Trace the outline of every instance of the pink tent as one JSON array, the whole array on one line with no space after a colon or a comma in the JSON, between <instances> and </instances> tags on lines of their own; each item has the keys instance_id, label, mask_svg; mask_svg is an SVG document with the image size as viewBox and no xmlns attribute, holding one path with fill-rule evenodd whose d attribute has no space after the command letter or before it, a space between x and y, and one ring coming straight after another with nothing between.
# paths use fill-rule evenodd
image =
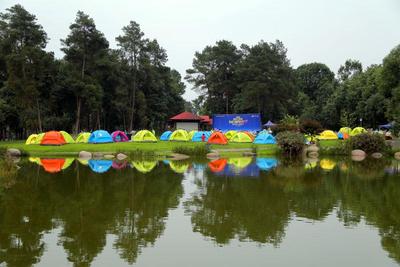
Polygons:
<instances>
[{"instance_id":1,"label":"pink tent","mask_svg":"<svg viewBox=\"0 0 400 267\"><path fill-rule=\"evenodd\" d=\"M126 168L127 164L127 162L125 161L121 162L113 161L112 166L114 169L121 169Z\"/></svg>"},{"instance_id":2,"label":"pink tent","mask_svg":"<svg viewBox=\"0 0 400 267\"><path fill-rule=\"evenodd\" d=\"M111 135L114 142L125 142L129 141L129 139L125 133L121 131L114 131Z\"/></svg>"}]
</instances>

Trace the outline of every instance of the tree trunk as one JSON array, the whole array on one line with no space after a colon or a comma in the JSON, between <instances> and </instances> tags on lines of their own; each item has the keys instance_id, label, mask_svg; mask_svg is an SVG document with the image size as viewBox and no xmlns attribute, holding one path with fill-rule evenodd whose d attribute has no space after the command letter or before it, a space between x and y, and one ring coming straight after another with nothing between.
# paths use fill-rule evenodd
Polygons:
<instances>
[{"instance_id":1,"label":"tree trunk","mask_svg":"<svg viewBox=\"0 0 400 267\"><path fill-rule=\"evenodd\" d=\"M97 112L97 128L100 129L101 128L100 117L100 113L98 109Z\"/></svg>"},{"instance_id":2,"label":"tree trunk","mask_svg":"<svg viewBox=\"0 0 400 267\"><path fill-rule=\"evenodd\" d=\"M77 108L76 121L74 129L74 133L77 134L79 133L80 121L81 105L82 100L81 99L80 97L77 97Z\"/></svg>"},{"instance_id":3,"label":"tree trunk","mask_svg":"<svg viewBox=\"0 0 400 267\"><path fill-rule=\"evenodd\" d=\"M39 131L40 133L43 132L42 127L41 115L40 111L40 107L38 97L36 97L37 114L38 124Z\"/></svg>"},{"instance_id":4,"label":"tree trunk","mask_svg":"<svg viewBox=\"0 0 400 267\"><path fill-rule=\"evenodd\" d=\"M131 103L131 107L129 121L129 131L130 133L133 129L134 114L135 108L135 104L136 86L136 69L133 73L133 81L132 88Z\"/></svg>"}]
</instances>

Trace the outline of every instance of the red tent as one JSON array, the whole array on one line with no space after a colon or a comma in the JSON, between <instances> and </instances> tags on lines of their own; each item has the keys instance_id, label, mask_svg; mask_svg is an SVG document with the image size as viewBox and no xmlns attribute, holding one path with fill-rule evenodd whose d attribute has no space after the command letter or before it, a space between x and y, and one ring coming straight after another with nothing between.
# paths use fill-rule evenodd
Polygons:
<instances>
[{"instance_id":1,"label":"red tent","mask_svg":"<svg viewBox=\"0 0 400 267\"><path fill-rule=\"evenodd\" d=\"M218 132L213 132L209 138L207 143L212 144L220 144L224 145L228 143L228 141L224 134L221 132L220 132L216 131Z\"/></svg>"},{"instance_id":2,"label":"red tent","mask_svg":"<svg viewBox=\"0 0 400 267\"><path fill-rule=\"evenodd\" d=\"M48 131L50 132L46 132L43 137L40 144L43 145L62 145L66 144L66 142L63 136L60 132L56 131Z\"/></svg>"}]
</instances>

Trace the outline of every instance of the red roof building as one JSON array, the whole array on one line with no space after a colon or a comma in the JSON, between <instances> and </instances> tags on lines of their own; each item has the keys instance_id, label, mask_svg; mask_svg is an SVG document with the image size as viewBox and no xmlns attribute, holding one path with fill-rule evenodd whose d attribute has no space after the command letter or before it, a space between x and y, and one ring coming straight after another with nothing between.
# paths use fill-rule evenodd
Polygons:
<instances>
[{"instance_id":1,"label":"red roof building","mask_svg":"<svg viewBox=\"0 0 400 267\"><path fill-rule=\"evenodd\" d=\"M185 111L172 117L169 119L174 125L173 127L176 129L184 129L188 131L195 130L197 131L201 128L207 128L212 125L212 120L209 116L205 115L203 116L199 116L190 112Z\"/></svg>"}]
</instances>

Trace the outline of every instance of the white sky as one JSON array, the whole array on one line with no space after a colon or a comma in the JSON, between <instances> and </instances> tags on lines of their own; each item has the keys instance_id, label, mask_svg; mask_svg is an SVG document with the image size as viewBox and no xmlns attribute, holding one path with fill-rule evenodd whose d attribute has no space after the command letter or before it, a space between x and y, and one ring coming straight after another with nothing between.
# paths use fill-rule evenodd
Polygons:
<instances>
[{"instance_id":1,"label":"white sky","mask_svg":"<svg viewBox=\"0 0 400 267\"><path fill-rule=\"evenodd\" d=\"M112 48L116 48L115 37L121 34L121 28L133 20L139 23L147 38L155 38L167 51L169 58L168 65L178 70L184 78L186 69L190 68L195 51L200 51L207 45L213 44L218 40L224 39L231 40L238 46L242 43L254 44L262 39L269 42L280 39L288 49L288 55L294 68L304 63L317 62L326 63L335 73L341 64L348 58L360 60L364 66L381 62L383 58L393 48L400 43L400 0L237 0L85 0L0 0L0 12L17 3L23 5L28 11L36 15L39 23L43 26L50 39L47 50L54 51L57 57L64 56L60 50L60 39L65 38L69 31L69 25L74 21L77 10L82 10L94 19L98 29L104 33ZM184 97L189 100L195 99L196 95L188 85Z\"/></svg>"}]
</instances>

